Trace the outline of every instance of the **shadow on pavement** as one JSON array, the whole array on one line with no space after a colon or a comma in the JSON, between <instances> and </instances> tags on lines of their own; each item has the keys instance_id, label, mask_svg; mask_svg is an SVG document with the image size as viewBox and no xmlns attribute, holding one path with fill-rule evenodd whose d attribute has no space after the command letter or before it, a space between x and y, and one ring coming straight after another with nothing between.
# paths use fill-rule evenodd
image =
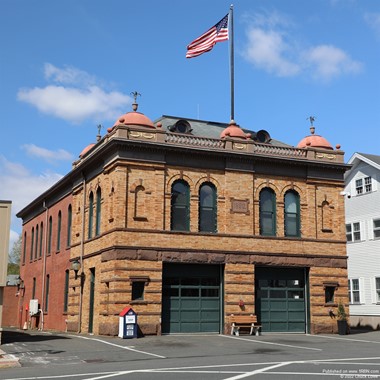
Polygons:
<instances>
[{"instance_id":1,"label":"shadow on pavement","mask_svg":"<svg viewBox=\"0 0 380 380\"><path fill-rule=\"evenodd\" d=\"M8 330L4 329L2 332L2 344L7 344L19 342L25 342L48 341L60 339L72 339L61 335L55 335L45 334L38 331L30 331L12 330Z\"/></svg>"}]
</instances>

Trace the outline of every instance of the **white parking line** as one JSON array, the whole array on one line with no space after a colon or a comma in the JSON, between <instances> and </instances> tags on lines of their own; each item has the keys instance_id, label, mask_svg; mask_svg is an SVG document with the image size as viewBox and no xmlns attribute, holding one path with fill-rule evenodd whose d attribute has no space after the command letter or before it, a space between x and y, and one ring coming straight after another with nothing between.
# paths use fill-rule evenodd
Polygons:
<instances>
[{"instance_id":1,"label":"white parking line","mask_svg":"<svg viewBox=\"0 0 380 380\"><path fill-rule=\"evenodd\" d=\"M285 362L281 363L267 367L262 368L249 372L239 375L235 376L225 379L226 380L237 380L252 376L261 373L266 372L272 369L280 367L285 366L292 363L293 362Z\"/></svg>"},{"instance_id":2,"label":"white parking line","mask_svg":"<svg viewBox=\"0 0 380 380\"><path fill-rule=\"evenodd\" d=\"M295 348L305 350L320 351L324 351L321 349L308 347L302 346L290 345L278 343L261 341L259 340L254 340L240 337L234 336L225 335L221 335L221 337L222 337L239 340L247 341L251 343L258 344L263 344L279 346L287 347L291 348Z\"/></svg>"},{"instance_id":3,"label":"white parking line","mask_svg":"<svg viewBox=\"0 0 380 380\"><path fill-rule=\"evenodd\" d=\"M346 338L334 336L320 335L308 335L308 337L319 338L326 338L330 339L341 340L357 342L367 343L380 344L380 340L379 342L375 341L363 340L362 339Z\"/></svg>"},{"instance_id":4,"label":"white parking line","mask_svg":"<svg viewBox=\"0 0 380 380\"><path fill-rule=\"evenodd\" d=\"M345 365L354 364L352 361L360 365L378 365L380 357L357 357L355 358L327 359L311 360L305 360L281 362L239 363L221 365L221 364L202 366L175 367L169 368L156 368L140 370L132 370L96 373L81 373L65 375L11 378L3 380L36 380L80 378L85 376L87 380L98 380L126 375L136 373L155 373L159 372L170 373L189 373L202 374L236 374L232 377L227 378L224 380L237 380L246 378L253 375L263 373L277 375L290 375L330 376L335 374L326 373L288 372L278 372L269 370L289 365L315 363L325 364L323 363L336 364L340 364L345 363ZM249 372L238 369L236 371L230 370L222 370L219 368L234 367L253 367L262 365L266 366ZM371 374L366 378L380 378L379 374ZM367 361L376 361L374 364ZM95 376L90 378L86 376ZM208 367L210 370L206 370Z\"/></svg>"},{"instance_id":5,"label":"white parking line","mask_svg":"<svg viewBox=\"0 0 380 380\"><path fill-rule=\"evenodd\" d=\"M84 337L86 336L68 335L70 336L78 338L96 341L113 346L123 349L139 353L146 355L148 355L164 359L167 357L163 356L147 352L134 349L130 347L120 345L105 341L100 339L94 338Z\"/></svg>"}]
</instances>

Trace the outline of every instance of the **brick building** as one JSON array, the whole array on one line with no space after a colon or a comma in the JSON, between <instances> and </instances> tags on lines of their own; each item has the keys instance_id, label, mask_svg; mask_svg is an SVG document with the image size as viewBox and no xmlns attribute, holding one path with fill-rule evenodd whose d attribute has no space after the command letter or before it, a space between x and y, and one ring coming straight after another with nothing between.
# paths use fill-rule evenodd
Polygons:
<instances>
[{"instance_id":1,"label":"brick building","mask_svg":"<svg viewBox=\"0 0 380 380\"><path fill-rule=\"evenodd\" d=\"M0 345L2 338L2 329L3 323L2 319L3 311L3 306L5 298L5 291L7 275L8 260L9 246L10 226L11 214L11 201L5 200L0 200Z\"/></svg>"},{"instance_id":2,"label":"brick building","mask_svg":"<svg viewBox=\"0 0 380 380\"><path fill-rule=\"evenodd\" d=\"M164 116L154 123L143 114L135 110L120 117L106 135L84 149L68 174L17 214L23 219L23 248L21 275L26 287L20 301L26 311L30 299L37 299L40 311L29 323L43 328L114 335L118 334L119 313L128 305L137 312L139 327L144 335L180 332L228 332L230 314L256 314L265 331L297 332L334 332L337 324L331 316L339 299L348 305L344 201L340 193L344 187L344 155L339 146L335 149L311 127L311 134L292 147L271 138L267 131L248 133L233 122L226 124Z\"/></svg>"}]
</instances>

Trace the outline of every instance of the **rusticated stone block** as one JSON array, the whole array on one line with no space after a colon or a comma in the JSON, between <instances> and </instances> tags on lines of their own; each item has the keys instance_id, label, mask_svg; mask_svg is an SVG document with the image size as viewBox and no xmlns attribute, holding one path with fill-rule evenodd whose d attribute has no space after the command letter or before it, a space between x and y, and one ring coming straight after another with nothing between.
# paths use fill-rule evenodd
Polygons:
<instances>
[{"instance_id":1,"label":"rusticated stone block","mask_svg":"<svg viewBox=\"0 0 380 380\"><path fill-rule=\"evenodd\" d=\"M120 249L116 250L113 250L101 253L101 261L104 262L112 260L126 260L124 259L136 260L138 255L137 256L137 251L133 249Z\"/></svg>"},{"instance_id":2,"label":"rusticated stone block","mask_svg":"<svg viewBox=\"0 0 380 380\"><path fill-rule=\"evenodd\" d=\"M158 335L159 330L157 325L155 324L139 324L138 326L143 336L144 335Z\"/></svg>"},{"instance_id":3,"label":"rusticated stone block","mask_svg":"<svg viewBox=\"0 0 380 380\"><path fill-rule=\"evenodd\" d=\"M232 254L228 256L227 261L230 263L249 263L250 261L250 256L248 255L232 255Z\"/></svg>"},{"instance_id":4,"label":"rusticated stone block","mask_svg":"<svg viewBox=\"0 0 380 380\"><path fill-rule=\"evenodd\" d=\"M76 321L68 321L67 324L67 331L70 332L75 332L79 331L79 323Z\"/></svg>"},{"instance_id":5,"label":"rusticated stone block","mask_svg":"<svg viewBox=\"0 0 380 380\"><path fill-rule=\"evenodd\" d=\"M311 333L314 334L328 334L335 333L337 332L337 328L336 323L334 324L328 324L316 323L312 323L311 326Z\"/></svg>"},{"instance_id":6,"label":"rusticated stone block","mask_svg":"<svg viewBox=\"0 0 380 380\"><path fill-rule=\"evenodd\" d=\"M119 331L118 332L119 328L118 324L112 323L99 323L99 334L102 335L117 336Z\"/></svg>"},{"instance_id":7,"label":"rusticated stone block","mask_svg":"<svg viewBox=\"0 0 380 380\"><path fill-rule=\"evenodd\" d=\"M157 261L158 257L158 255L157 251L153 250L139 250L138 252L138 256L140 260Z\"/></svg>"},{"instance_id":8,"label":"rusticated stone block","mask_svg":"<svg viewBox=\"0 0 380 380\"><path fill-rule=\"evenodd\" d=\"M225 255L221 254L210 254L209 257L209 263L216 264L221 264L225 263L226 258Z\"/></svg>"},{"instance_id":9,"label":"rusticated stone block","mask_svg":"<svg viewBox=\"0 0 380 380\"><path fill-rule=\"evenodd\" d=\"M193 263L207 263L208 261L208 257L207 253L184 253L182 256L182 262Z\"/></svg>"}]
</instances>

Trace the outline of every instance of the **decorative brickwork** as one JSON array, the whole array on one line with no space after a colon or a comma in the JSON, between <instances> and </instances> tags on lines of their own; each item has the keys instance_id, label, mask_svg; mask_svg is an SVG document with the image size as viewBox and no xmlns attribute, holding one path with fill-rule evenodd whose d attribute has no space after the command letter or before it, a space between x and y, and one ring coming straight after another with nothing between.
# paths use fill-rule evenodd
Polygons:
<instances>
[{"instance_id":1,"label":"decorative brickwork","mask_svg":"<svg viewBox=\"0 0 380 380\"><path fill-rule=\"evenodd\" d=\"M57 211L62 210L62 232L67 230L66 213L68 205L72 205L71 247L45 256L46 268L39 259L29 262L29 249L22 271L26 285L23 308L31 297L33 276L37 278L37 297L43 296L43 273L52 275L51 302L45 321L46 328L110 335L118 335L119 314L124 307L131 306L137 313L141 334L160 334L162 330L163 311L163 268L166 263L194 264L205 265L216 264L220 266L222 284L220 288L222 317L220 324L220 332L228 332L230 314L256 314L255 267L302 268L307 274L306 296L307 331L312 333L335 332L336 324L333 316L337 302L325 304L324 284L333 281L339 282L334 296L347 304L347 271L343 197L339 196L343 188L343 174L346 169L341 151L326 152L322 149L282 147L255 143L251 140L235 142L231 139L219 140L165 132L151 127L148 132L141 126L116 125L98 144L76 162L70 175L48 193L47 211L41 208L41 197L20 213L23 218L28 248L32 228L46 222L46 215L53 215L53 232L57 227ZM189 185L189 231L171 231L172 205L172 184L180 179ZM199 188L205 182L212 183L216 190L217 232L213 233L199 232ZM275 193L275 236L260 236L260 190L270 188ZM290 190L299 195L300 237L285 237L285 194ZM67 314L62 309L64 274L74 260L78 260L81 267L77 274L70 270ZM133 300L132 290L133 282L143 282L143 296ZM53 234L53 247L57 237ZM101 194L100 200L96 201L97 194Z\"/></svg>"}]
</instances>

